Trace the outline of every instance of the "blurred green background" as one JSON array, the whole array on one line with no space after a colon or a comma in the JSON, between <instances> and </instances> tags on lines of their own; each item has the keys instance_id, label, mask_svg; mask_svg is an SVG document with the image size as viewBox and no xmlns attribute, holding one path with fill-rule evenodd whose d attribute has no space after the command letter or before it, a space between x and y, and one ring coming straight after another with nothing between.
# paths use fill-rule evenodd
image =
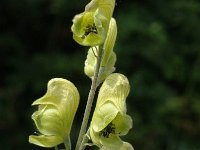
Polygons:
<instances>
[{"instance_id":1,"label":"blurred green background","mask_svg":"<svg viewBox=\"0 0 200 150\"><path fill-rule=\"evenodd\" d=\"M133 117L134 123L133 129L123 139L131 143L136 150L200 150L200 37L200 0L156 0L152 1L146 0L117 0L114 16L118 24L118 36L115 48L118 58L116 66L118 72L125 74L129 79L131 86L131 92L127 100L128 112ZM36 131L31 115L36 108L31 106L32 102L46 93L46 85L49 79L56 77L62 77L71 80L77 87L80 92L81 99L78 111L74 123L72 133L72 142L74 143L77 137L90 85L90 81L84 74L83 69L88 47L81 47L73 41L70 29L74 15L83 11L85 6L90 0L20 0L0 0L0 67L1 71L0 78L0 150L40 150L44 149L28 143L28 136Z\"/></svg>"}]
</instances>

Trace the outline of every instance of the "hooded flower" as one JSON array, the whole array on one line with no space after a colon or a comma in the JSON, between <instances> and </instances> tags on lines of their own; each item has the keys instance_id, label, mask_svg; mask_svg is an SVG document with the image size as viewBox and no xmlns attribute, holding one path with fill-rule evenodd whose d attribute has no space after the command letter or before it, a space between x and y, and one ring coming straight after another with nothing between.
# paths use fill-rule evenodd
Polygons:
<instances>
[{"instance_id":1,"label":"hooded flower","mask_svg":"<svg viewBox=\"0 0 200 150\"><path fill-rule=\"evenodd\" d=\"M86 11L82 13L75 16L73 20L73 24L71 30L72 28L73 36L74 40L81 45L86 46L95 46L101 44L102 44L105 39L106 35L104 27L106 20L106 18L100 14L99 9L98 9L94 12L90 12Z\"/></svg>"},{"instance_id":2,"label":"hooded flower","mask_svg":"<svg viewBox=\"0 0 200 150\"><path fill-rule=\"evenodd\" d=\"M90 135L93 142L95 144L99 147L105 150L121 150L126 147L130 147L128 143L128 145L120 139L120 136L126 135L128 132L132 127L132 120L130 116L126 114L126 97L128 96L130 88L129 83L127 79L124 75L118 73L114 73L114 74L109 75L104 82L100 90L98 97L96 106L90 127Z\"/></svg>"},{"instance_id":3,"label":"hooded flower","mask_svg":"<svg viewBox=\"0 0 200 150\"><path fill-rule=\"evenodd\" d=\"M43 147L53 147L59 144L63 143L64 140L69 137L70 132L73 120L79 103L79 94L77 89L74 85L74 84L69 81L65 79L59 78L54 78L54 79L49 80L46 94L42 97L35 101L34 101L32 105L38 105L38 109L37 111L33 113L32 117L39 132L39 134L37 135L30 135L29 138L29 142Z\"/></svg>"},{"instance_id":4,"label":"hooded flower","mask_svg":"<svg viewBox=\"0 0 200 150\"><path fill-rule=\"evenodd\" d=\"M85 7L85 11L82 13L75 16L73 20L73 24L71 28L73 33L73 37L75 41L81 45L86 46L96 46L102 44L105 40L107 33L108 28L111 17L112 16L115 4L115 0L93 0Z\"/></svg>"}]
</instances>

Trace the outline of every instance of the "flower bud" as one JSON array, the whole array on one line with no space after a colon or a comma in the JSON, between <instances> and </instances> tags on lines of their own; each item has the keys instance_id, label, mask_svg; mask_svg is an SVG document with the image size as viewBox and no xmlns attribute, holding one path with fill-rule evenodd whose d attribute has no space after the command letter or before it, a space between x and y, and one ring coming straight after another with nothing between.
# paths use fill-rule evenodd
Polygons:
<instances>
[{"instance_id":1,"label":"flower bud","mask_svg":"<svg viewBox=\"0 0 200 150\"><path fill-rule=\"evenodd\" d=\"M115 67L114 66L116 62L116 58L117 60L115 52L112 51L108 60L106 64L107 65L102 66L104 65L101 64L99 76L100 81L98 82L100 83L105 80L107 76L108 76L115 71Z\"/></svg>"},{"instance_id":2,"label":"flower bud","mask_svg":"<svg viewBox=\"0 0 200 150\"><path fill-rule=\"evenodd\" d=\"M95 52L96 54L99 50L97 46L97 48L91 47L88 51L87 57L85 61L84 71L86 75L90 78L92 78L94 75L95 68L97 61L95 54L96 56Z\"/></svg>"},{"instance_id":3,"label":"flower bud","mask_svg":"<svg viewBox=\"0 0 200 150\"><path fill-rule=\"evenodd\" d=\"M98 47L96 48L93 47L88 50L88 54L85 62L84 71L86 75L90 78L93 78L95 70L96 64L96 58L95 53L98 53L99 49ZM116 60L116 55L112 50L109 58L106 64L107 65L102 66L102 64L100 67L99 80L98 82L100 83L105 80L105 78L113 72L115 71L115 67L114 67Z\"/></svg>"},{"instance_id":4,"label":"flower bud","mask_svg":"<svg viewBox=\"0 0 200 150\"><path fill-rule=\"evenodd\" d=\"M43 147L53 147L59 144L63 143L64 139L69 137L70 132L73 120L79 103L79 94L77 89L74 85L74 84L69 81L65 79L59 78L54 78L54 79L49 80L46 94L42 97L35 101L34 101L32 105L38 105L38 109L37 111L33 113L32 118L33 119L38 130L40 132L39 135L30 135L29 138L29 142Z\"/></svg>"},{"instance_id":5,"label":"flower bud","mask_svg":"<svg viewBox=\"0 0 200 150\"><path fill-rule=\"evenodd\" d=\"M132 120L130 116L126 114L126 104L125 100L128 95L130 88L128 80L124 75L117 73L115 73L108 76L100 89L99 93L95 110L93 114L92 121L90 127L90 135L93 142L95 144L99 147L102 148L121 150L120 148L124 145L124 143L120 138L120 136L126 135L128 132L132 127Z\"/></svg>"}]
</instances>

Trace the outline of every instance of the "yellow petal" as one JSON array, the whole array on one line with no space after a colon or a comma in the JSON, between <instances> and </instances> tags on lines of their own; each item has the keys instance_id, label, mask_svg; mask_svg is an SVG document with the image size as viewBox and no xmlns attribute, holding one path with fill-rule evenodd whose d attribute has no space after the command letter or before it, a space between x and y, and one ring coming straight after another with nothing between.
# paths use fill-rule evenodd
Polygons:
<instances>
[{"instance_id":1,"label":"yellow petal","mask_svg":"<svg viewBox=\"0 0 200 150\"><path fill-rule=\"evenodd\" d=\"M126 135L128 132L132 127L132 119L129 115L125 114L121 114L119 113L112 122L115 126L115 130L116 134L118 134L120 136Z\"/></svg>"},{"instance_id":2,"label":"yellow petal","mask_svg":"<svg viewBox=\"0 0 200 150\"><path fill-rule=\"evenodd\" d=\"M116 148L116 147L112 149L109 148L104 146L98 150L134 150L134 149L131 144L127 142L123 142L122 146Z\"/></svg>"},{"instance_id":3,"label":"yellow petal","mask_svg":"<svg viewBox=\"0 0 200 150\"><path fill-rule=\"evenodd\" d=\"M63 120L62 120L58 110L52 105L48 105L42 109L35 112L34 113L32 116L32 120L33 119L38 130L41 134L48 135L58 135L62 137L66 136L65 135L63 131L65 131L65 126L64 128Z\"/></svg>"},{"instance_id":4,"label":"yellow petal","mask_svg":"<svg viewBox=\"0 0 200 150\"><path fill-rule=\"evenodd\" d=\"M62 126L61 128L65 127L64 128L66 129L62 130L63 134L69 134L74 117L79 103L79 94L77 89L74 85L74 84L69 81L65 79L59 78L56 78L52 79L48 82L47 93L41 98L35 101L32 105L39 105L39 111L47 105L51 105L55 107L54 109L46 108L45 112L46 111L52 112L51 110L57 111L57 114L60 116L55 118L61 118L59 119L63 122L61 123L59 123L58 126ZM51 122L52 118L48 121Z\"/></svg>"},{"instance_id":5,"label":"yellow petal","mask_svg":"<svg viewBox=\"0 0 200 150\"><path fill-rule=\"evenodd\" d=\"M101 13L109 20L111 19L114 9L115 5L115 0L92 0L87 6L86 4L85 11L95 11L97 8L100 9Z\"/></svg>"},{"instance_id":6,"label":"yellow petal","mask_svg":"<svg viewBox=\"0 0 200 150\"><path fill-rule=\"evenodd\" d=\"M114 47L117 35L117 26L116 22L114 18L111 18L109 25L109 27L106 39L104 45L104 51L103 58L101 64L102 67L106 66L108 64L109 58L110 58L113 51L113 47Z\"/></svg>"},{"instance_id":7,"label":"yellow petal","mask_svg":"<svg viewBox=\"0 0 200 150\"><path fill-rule=\"evenodd\" d=\"M122 148L121 146L119 150L134 150L134 149L131 144L127 142L123 142Z\"/></svg>"},{"instance_id":8,"label":"yellow petal","mask_svg":"<svg viewBox=\"0 0 200 150\"><path fill-rule=\"evenodd\" d=\"M94 130L95 132L99 132L105 128L108 124L112 122L117 115L119 111L117 109L112 103L108 102L106 103L100 107L96 107L96 108L94 112L91 124L91 126Z\"/></svg>"},{"instance_id":9,"label":"yellow petal","mask_svg":"<svg viewBox=\"0 0 200 150\"><path fill-rule=\"evenodd\" d=\"M53 136L49 136L39 135L41 136L30 135L29 138L29 142L36 145L43 147L49 147L47 148L55 147L55 146L60 144L64 141L63 140L61 137L55 136L51 135Z\"/></svg>"},{"instance_id":10,"label":"yellow petal","mask_svg":"<svg viewBox=\"0 0 200 150\"><path fill-rule=\"evenodd\" d=\"M129 93L130 87L128 80L124 75L118 73L114 73L110 75L109 75L104 82L101 88L100 89L97 101L96 107L100 107L108 100L113 102L116 107L117 107L120 112L125 113L126 113L126 105L125 101Z\"/></svg>"}]
</instances>

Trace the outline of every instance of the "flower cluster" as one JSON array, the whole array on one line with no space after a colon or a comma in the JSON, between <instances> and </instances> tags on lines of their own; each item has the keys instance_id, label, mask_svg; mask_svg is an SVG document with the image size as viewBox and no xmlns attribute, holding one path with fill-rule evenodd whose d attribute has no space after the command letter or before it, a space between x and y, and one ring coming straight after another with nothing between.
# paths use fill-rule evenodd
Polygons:
<instances>
[{"instance_id":1,"label":"flower cluster","mask_svg":"<svg viewBox=\"0 0 200 150\"><path fill-rule=\"evenodd\" d=\"M85 6L85 11L75 16L73 20L73 24L71 28L74 40L81 45L90 47L85 62L84 71L87 76L92 79L91 93L89 94L88 101L92 92L94 97L96 87L103 83L99 91L95 109L92 118L92 120L89 126L88 134L94 145L98 146L100 150L134 150L131 144L122 140L120 137L126 135L132 127L132 118L127 114L126 103L126 99L130 90L129 80L123 75L119 73L113 73L115 70L115 65L117 58L113 49L116 41L117 33L117 25L116 20L112 17L115 5L115 0L93 0ZM70 137L70 133L73 120L79 104L79 92L73 83L65 79L59 78L54 78L49 81L46 94L38 100L34 101L32 105L38 105L38 110L33 113L32 117L39 132L38 135L29 135L29 142L44 147L54 147L62 143L66 144L66 150L71 150ZM82 144L78 145L78 149L82 150L85 148L80 148ZM85 139L81 139L83 143Z\"/></svg>"}]
</instances>

